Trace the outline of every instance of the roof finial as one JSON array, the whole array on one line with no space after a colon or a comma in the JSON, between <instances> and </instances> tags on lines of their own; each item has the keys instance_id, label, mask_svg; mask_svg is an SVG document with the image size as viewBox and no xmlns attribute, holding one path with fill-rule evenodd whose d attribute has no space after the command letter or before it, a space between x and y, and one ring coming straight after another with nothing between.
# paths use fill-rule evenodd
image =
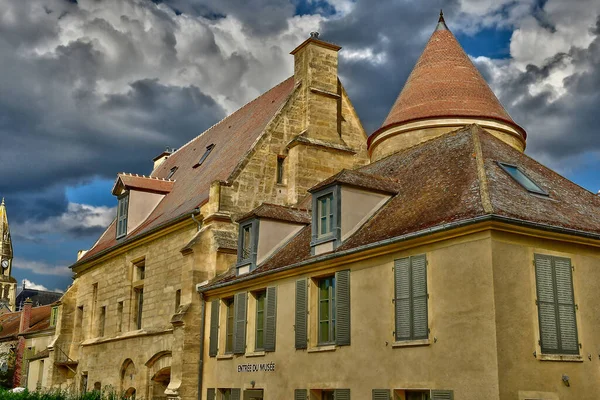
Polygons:
<instances>
[{"instance_id":1,"label":"roof finial","mask_svg":"<svg viewBox=\"0 0 600 400\"><path fill-rule=\"evenodd\" d=\"M438 23L435 30L437 31L440 30L449 30L445 22L444 15L443 16L443 11L441 8L439 16Z\"/></svg>"}]
</instances>

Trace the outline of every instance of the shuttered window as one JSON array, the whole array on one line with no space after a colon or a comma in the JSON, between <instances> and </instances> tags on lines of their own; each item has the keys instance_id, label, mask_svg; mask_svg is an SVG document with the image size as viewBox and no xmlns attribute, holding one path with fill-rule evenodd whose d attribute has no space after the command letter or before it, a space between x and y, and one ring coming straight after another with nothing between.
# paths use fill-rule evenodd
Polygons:
<instances>
[{"instance_id":1,"label":"shuttered window","mask_svg":"<svg viewBox=\"0 0 600 400\"><path fill-rule=\"evenodd\" d=\"M266 291L265 325L265 334L264 351L275 351L276 343L276 324L277 302L277 292L276 287L268 287Z\"/></svg>"},{"instance_id":2,"label":"shuttered window","mask_svg":"<svg viewBox=\"0 0 600 400\"><path fill-rule=\"evenodd\" d=\"M540 345L543 353L554 354L579 354L578 336L576 322L576 312L574 298L572 278L572 269L570 259L538 254L534 255L537 292L537 298L540 332Z\"/></svg>"},{"instance_id":3,"label":"shuttered window","mask_svg":"<svg viewBox=\"0 0 600 400\"><path fill-rule=\"evenodd\" d=\"M241 400L241 389L231 389L231 400Z\"/></svg>"},{"instance_id":4,"label":"shuttered window","mask_svg":"<svg viewBox=\"0 0 600 400\"><path fill-rule=\"evenodd\" d=\"M372 400L390 400L390 390L388 389L373 389L372 392Z\"/></svg>"},{"instance_id":5,"label":"shuttered window","mask_svg":"<svg viewBox=\"0 0 600 400\"><path fill-rule=\"evenodd\" d=\"M208 388L207 391L207 400L216 400L216 390L213 388Z\"/></svg>"},{"instance_id":6,"label":"shuttered window","mask_svg":"<svg viewBox=\"0 0 600 400\"><path fill-rule=\"evenodd\" d=\"M350 389L336 389L334 392L334 400L350 400Z\"/></svg>"},{"instance_id":7,"label":"shuttered window","mask_svg":"<svg viewBox=\"0 0 600 400\"><path fill-rule=\"evenodd\" d=\"M217 356L218 352L218 337L219 317L220 299L211 301L211 315L210 328L209 351L209 356L213 357Z\"/></svg>"},{"instance_id":8,"label":"shuttered window","mask_svg":"<svg viewBox=\"0 0 600 400\"><path fill-rule=\"evenodd\" d=\"M307 349L307 279L304 278L296 281L295 300L295 349Z\"/></svg>"},{"instance_id":9,"label":"shuttered window","mask_svg":"<svg viewBox=\"0 0 600 400\"><path fill-rule=\"evenodd\" d=\"M234 319L233 354L244 354L246 349L246 324L247 302L247 292L235 294L234 305L235 312Z\"/></svg>"},{"instance_id":10,"label":"shuttered window","mask_svg":"<svg viewBox=\"0 0 600 400\"><path fill-rule=\"evenodd\" d=\"M335 294L336 302L336 344L339 345L350 345L350 330L351 326L350 309L350 270L344 270L336 273L335 282L336 280L336 296Z\"/></svg>"},{"instance_id":11,"label":"shuttered window","mask_svg":"<svg viewBox=\"0 0 600 400\"><path fill-rule=\"evenodd\" d=\"M454 400L454 398L453 391L449 390L431 390L431 400Z\"/></svg>"},{"instance_id":12,"label":"shuttered window","mask_svg":"<svg viewBox=\"0 0 600 400\"><path fill-rule=\"evenodd\" d=\"M418 255L395 260L394 270L395 292L394 302L395 310L395 339L398 341L428 339L428 309L427 278L427 263L425 255Z\"/></svg>"},{"instance_id":13,"label":"shuttered window","mask_svg":"<svg viewBox=\"0 0 600 400\"><path fill-rule=\"evenodd\" d=\"M318 322L318 342L320 345L327 344L331 344L335 342L336 333L335 324L336 320L335 277L331 276L325 278L319 279L318 284L319 297L318 298L318 307L319 311Z\"/></svg>"},{"instance_id":14,"label":"shuttered window","mask_svg":"<svg viewBox=\"0 0 600 400\"><path fill-rule=\"evenodd\" d=\"M307 400L308 397L308 393L307 389L295 389L294 394L294 400Z\"/></svg>"},{"instance_id":15,"label":"shuttered window","mask_svg":"<svg viewBox=\"0 0 600 400\"><path fill-rule=\"evenodd\" d=\"M226 300L227 309L226 330L225 350L225 354L229 354L233 353L234 334L235 322L234 318L235 314L235 308L234 297Z\"/></svg>"},{"instance_id":16,"label":"shuttered window","mask_svg":"<svg viewBox=\"0 0 600 400\"><path fill-rule=\"evenodd\" d=\"M255 297L256 303L255 335L255 350L264 350L265 328L266 321L265 314L266 291L261 291L256 293Z\"/></svg>"}]
</instances>

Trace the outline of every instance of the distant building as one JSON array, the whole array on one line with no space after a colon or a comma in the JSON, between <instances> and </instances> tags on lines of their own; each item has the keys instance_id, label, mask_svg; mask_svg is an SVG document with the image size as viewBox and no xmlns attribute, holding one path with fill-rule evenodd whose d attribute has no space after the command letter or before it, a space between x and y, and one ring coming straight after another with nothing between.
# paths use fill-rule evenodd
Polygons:
<instances>
[{"instance_id":1,"label":"distant building","mask_svg":"<svg viewBox=\"0 0 600 400\"><path fill-rule=\"evenodd\" d=\"M34 307L51 304L61 299L63 293L50 291L27 288L25 282L23 282L23 287L21 291L17 294L16 301L16 306L18 311L22 309L24 303L27 299L31 300Z\"/></svg>"}]
</instances>

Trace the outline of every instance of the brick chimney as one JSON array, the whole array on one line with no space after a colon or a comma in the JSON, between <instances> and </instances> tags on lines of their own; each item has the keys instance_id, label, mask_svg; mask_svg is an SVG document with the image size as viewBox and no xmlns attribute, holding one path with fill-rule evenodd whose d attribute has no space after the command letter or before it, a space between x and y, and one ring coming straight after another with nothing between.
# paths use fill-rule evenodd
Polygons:
<instances>
[{"instance_id":1,"label":"brick chimney","mask_svg":"<svg viewBox=\"0 0 600 400\"><path fill-rule=\"evenodd\" d=\"M290 53L294 56L294 83L302 85L302 93L306 105L304 109L304 135L310 138L333 143L343 143L341 139L341 86L338 81L338 52L342 47L320 40L318 32L312 32L310 37Z\"/></svg>"},{"instance_id":2,"label":"brick chimney","mask_svg":"<svg viewBox=\"0 0 600 400\"><path fill-rule=\"evenodd\" d=\"M23 366L24 361L23 357L26 345L26 341L24 336L19 335L15 358L15 366L13 378L13 387L17 387L21 386L21 382ZM24 303L21 311L19 333L22 333L30 327L31 317L32 302L30 298L27 298Z\"/></svg>"}]
</instances>

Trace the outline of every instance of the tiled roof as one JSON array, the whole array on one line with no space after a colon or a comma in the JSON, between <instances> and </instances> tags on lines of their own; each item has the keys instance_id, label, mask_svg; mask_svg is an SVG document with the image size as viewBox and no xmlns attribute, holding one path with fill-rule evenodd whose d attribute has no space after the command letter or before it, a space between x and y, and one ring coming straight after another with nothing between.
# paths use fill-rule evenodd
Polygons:
<instances>
[{"instance_id":1,"label":"tiled roof","mask_svg":"<svg viewBox=\"0 0 600 400\"><path fill-rule=\"evenodd\" d=\"M361 173L386 178L396 179L400 190L389 202L340 246L333 253L348 251L387 240L421 232L454 223L462 223L481 217L501 217L516 223L526 222L553 229L563 228L600 237L600 197L580 187L549 169L477 126L477 124L449 133L394 154L357 170ZM254 275L276 270L314 258L310 252L311 230L310 224L255 270L243 276L245 280ZM548 197L530 193L514 180L499 166L498 161L516 165L548 193ZM216 278L209 286L235 280L235 275L231 271Z\"/></svg>"},{"instance_id":2,"label":"tiled roof","mask_svg":"<svg viewBox=\"0 0 600 400\"><path fill-rule=\"evenodd\" d=\"M240 222L254 217L278 220L304 224L309 224L311 221L311 216L308 210L278 205L267 203L263 203L258 207L242 216L236 221Z\"/></svg>"},{"instance_id":3,"label":"tiled roof","mask_svg":"<svg viewBox=\"0 0 600 400\"><path fill-rule=\"evenodd\" d=\"M25 300L29 298L34 306L38 306L47 305L53 303L57 301L62 297L63 293L33 289L27 287L20 291L16 297L16 303L17 307L21 307Z\"/></svg>"},{"instance_id":4,"label":"tiled roof","mask_svg":"<svg viewBox=\"0 0 600 400\"><path fill-rule=\"evenodd\" d=\"M142 224L123 239L116 240L116 229L114 221L95 244L75 265L83 263L101 252L111 248L120 243L184 216L207 201L211 182L219 180L226 181L262 133L267 125L286 102L294 88L294 81L291 77L244 106L180 148L165 160L152 174L153 178L166 178L173 167L179 167L171 178L174 182L171 190ZM210 144L215 146L200 167L194 168Z\"/></svg>"},{"instance_id":5,"label":"tiled roof","mask_svg":"<svg viewBox=\"0 0 600 400\"><path fill-rule=\"evenodd\" d=\"M174 181L173 180L151 177L141 176L136 174L118 173L112 193L116 195L118 190L121 186L127 190L131 189L155 193L164 194L169 193L172 189L174 185Z\"/></svg>"},{"instance_id":6,"label":"tiled roof","mask_svg":"<svg viewBox=\"0 0 600 400\"><path fill-rule=\"evenodd\" d=\"M509 124L522 133L524 140L526 135L523 129L516 124L508 114L451 32L442 21L432 35L389 113L381 128L371 136L370 141L380 132L390 127L416 120L430 118L457 117L474 117L499 120Z\"/></svg>"},{"instance_id":7,"label":"tiled roof","mask_svg":"<svg viewBox=\"0 0 600 400\"><path fill-rule=\"evenodd\" d=\"M334 183L344 184L355 187L370 190L393 194L397 193L398 189L398 184L396 180L391 178L375 176L371 174L367 174L356 170L352 170L344 169L344 170L309 189L309 192L314 192L326 187Z\"/></svg>"},{"instance_id":8,"label":"tiled roof","mask_svg":"<svg viewBox=\"0 0 600 400\"><path fill-rule=\"evenodd\" d=\"M30 327L23 332L25 333L34 333L50 328L50 318L52 305L44 305L46 306L34 307L31 310ZM2 328L0 332L0 340L16 338L19 333L20 322L21 316L21 312L14 312L10 313L7 313L0 315L0 325Z\"/></svg>"}]
</instances>

